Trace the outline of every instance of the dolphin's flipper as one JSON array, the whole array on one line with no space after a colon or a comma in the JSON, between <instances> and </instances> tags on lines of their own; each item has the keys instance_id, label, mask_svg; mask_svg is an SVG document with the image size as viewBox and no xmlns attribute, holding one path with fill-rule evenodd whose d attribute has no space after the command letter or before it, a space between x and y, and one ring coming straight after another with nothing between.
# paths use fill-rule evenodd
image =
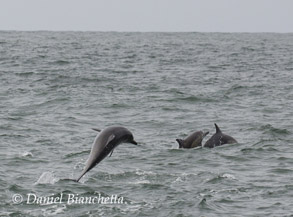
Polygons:
<instances>
[{"instance_id":1,"label":"dolphin's flipper","mask_svg":"<svg viewBox=\"0 0 293 217\"><path fill-rule=\"evenodd\" d=\"M105 147L115 138L115 135L113 134L111 134L108 139L106 144ZM109 156L110 158L112 156L114 149L115 148L113 148Z\"/></svg>"},{"instance_id":2,"label":"dolphin's flipper","mask_svg":"<svg viewBox=\"0 0 293 217\"><path fill-rule=\"evenodd\" d=\"M97 128L92 128L92 130L99 132L101 132L101 130Z\"/></svg>"},{"instance_id":3,"label":"dolphin's flipper","mask_svg":"<svg viewBox=\"0 0 293 217\"><path fill-rule=\"evenodd\" d=\"M115 135L113 134L111 134L108 139L106 145L105 143L105 148L115 137Z\"/></svg>"}]
</instances>

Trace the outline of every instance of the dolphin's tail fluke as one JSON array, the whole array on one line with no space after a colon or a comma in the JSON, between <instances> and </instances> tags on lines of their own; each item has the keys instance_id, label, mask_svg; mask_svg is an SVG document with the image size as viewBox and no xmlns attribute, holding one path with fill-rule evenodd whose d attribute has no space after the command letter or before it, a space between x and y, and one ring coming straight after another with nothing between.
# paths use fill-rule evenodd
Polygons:
<instances>
[{"instance_id":1,"label":"dolphin's tail fluke","mask_svg":"<svg viewBox=\"0 0 293 217\"><path fill-rule=\"evenodd\" d=\"M78 177L75 181L78 182L79 182L79 181L82 177L84 174L82 174L82 175Z\"/></svg>"},{"instance_id":2,"label":"dolphin's tail fluke","mask_svg":"<svg viewBox=\"0 0 293 217\"><path fill-rule=\"evenodd\" d=\"M63 179L61 180L68 181L72 181L77 182L77 180L75 179L71 179L67 178L69 179L65 178L67 179Z\"/></svg>"},{"instance_id":3,"label":"dolphin's tail fluke","mask_svg":"<svg viewBox=\"0 0 293 217\"><path fill-rule=\"evenodd\" d=\"M88 170L84 170L80 176L74 181L79 182L80 179L84 176L87 171L88 173Z\"/></svg>"}]
</instances>

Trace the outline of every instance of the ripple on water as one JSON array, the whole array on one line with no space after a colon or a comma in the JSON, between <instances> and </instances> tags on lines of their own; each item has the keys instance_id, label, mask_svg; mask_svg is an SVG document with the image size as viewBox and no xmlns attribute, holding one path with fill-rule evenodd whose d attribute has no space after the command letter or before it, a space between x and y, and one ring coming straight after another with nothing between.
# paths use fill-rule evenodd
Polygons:
<instances>
[{"instance_id":1,"label":"ripple on water","mask_svg":"<svg viewBox=\"0 0 293 217\"><path fill-rule=\"evenodd\" d=\"M1 103L0 128L1 148L0 186L4 190L0 202L1 215L22 216L63 215L70 216L269 216L290 216L292 212L292 125L291 121L292 111L292 73L286 69L292 68L292 34L154 33L48 32L8 32L0 33L0 46L5 47L0 52L0 95ZM134 130L135 139L141 143L136 147L126 144L119 146L111 158L106 158L77 183L67 179L80 175L90 150L87 145L92 142L87 129L94 127L109 126L116 123L127 126ZM18 206L11 203L11 194L25 194L29 192L42 195L77 194L85 196L118 194L125 197L127 204L117 206L105 205L89 205L43 206L22 204ZM185 138L194 129L208 129L212 131L214 122L227 127L227 131L242 144L224 146L211 149L201 148L189 150L179 150L175 138Z\"/></svg>"}]
</instances>

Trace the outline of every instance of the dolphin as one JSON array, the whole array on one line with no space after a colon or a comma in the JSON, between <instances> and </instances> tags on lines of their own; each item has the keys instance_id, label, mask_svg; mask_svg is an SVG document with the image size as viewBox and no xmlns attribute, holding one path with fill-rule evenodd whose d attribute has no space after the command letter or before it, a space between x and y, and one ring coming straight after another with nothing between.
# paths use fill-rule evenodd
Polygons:
<instances>
[{"instance_id":1,"label":"dolphin","mask_svg":"<svg viewBox=\"0 0 293 217\"><path fill-rule=\"evenodd\" d=\"M98 135L97 135L92 146L90 154L85 167L81 174L76 180L77 183L84 175L86 173L94 167L99 163L110 153L110 157L111 156L115 147L122 143L131 143L135 145L137 145L137 143L134 139L132 134L129 130L124 127L118 126L114 126L106 128ZM100 131L99 129L93 128L93 130Z\"/></svg>"},{"instance_id":2,"label":"dolphin","mask_svg":"<svg viewBox=\"0 0 293 217\"><path fill-rule=\"evenodd\" d=\"M218 127L216 123L214 123L216 129L216 133L204 144L204 147L212 148L218 146L220 146L226 144L231 144L238 143L234 138L228 135L222 133L222 132L219 127Z\"/></svg>"},{"instance_id":3,"label":"dolphin","mask_svg":"<svg viewBox=\"0 0 293 217\"><path fill-rule=\"evenodd\" d=\"M179 148L192 148L197 147L202 145L202 141L204 137L208 134L209 134L209 132L205 132L205 133L202 131L196 131L183 140L181 139L176 139L179 145Z\"/></svg>"}]
</instances>

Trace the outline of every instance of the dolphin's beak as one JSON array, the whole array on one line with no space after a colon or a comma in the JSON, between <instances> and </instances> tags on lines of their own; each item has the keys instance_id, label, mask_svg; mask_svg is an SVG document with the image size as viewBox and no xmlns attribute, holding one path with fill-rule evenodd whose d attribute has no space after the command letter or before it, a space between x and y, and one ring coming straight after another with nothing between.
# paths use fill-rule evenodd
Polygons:
<instances>
[{"instance_id":1,"label":"dolphin's beak","mask_svg":"<svg viewBox=\"0 0 293 217\"><path fill-rule=\"evenodd\" d=\"M137 145L137 142L134 140L130 141L131 144Z\"/></svg>"}]
</instances>

